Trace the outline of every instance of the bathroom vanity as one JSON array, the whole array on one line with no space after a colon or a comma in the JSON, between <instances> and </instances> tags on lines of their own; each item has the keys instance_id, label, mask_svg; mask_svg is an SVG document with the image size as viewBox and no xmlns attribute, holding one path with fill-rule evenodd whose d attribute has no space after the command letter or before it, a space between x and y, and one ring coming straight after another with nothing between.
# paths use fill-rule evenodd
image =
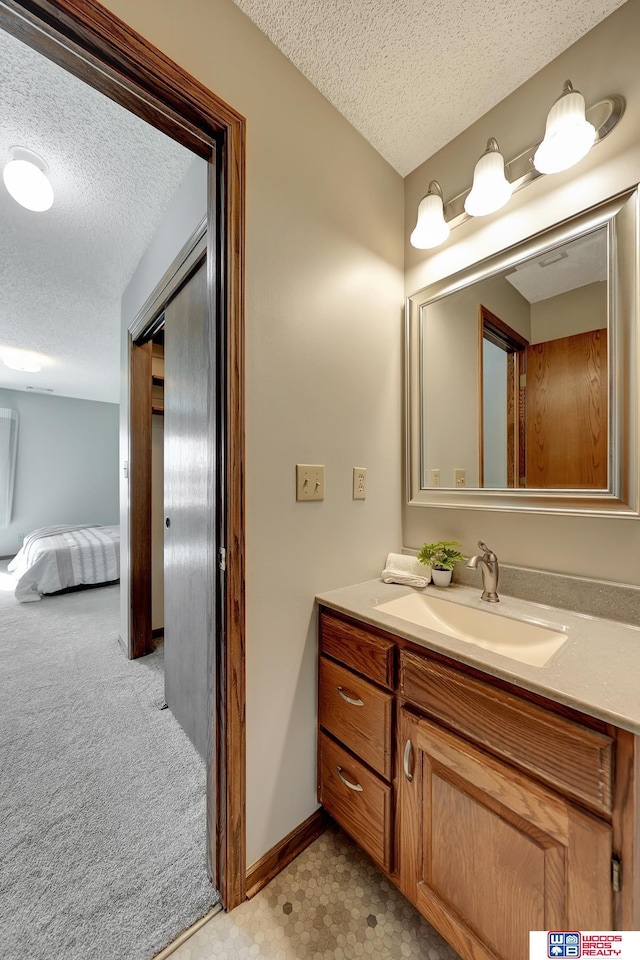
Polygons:
<instances>
[{"instance_id":1,"label":"bathroom vanity","mask_svg":"<svg viewBox=\"0 0 640 960\"><path fill-rule=\"evenodd\" d=\"M524 620L561 638L533 662L529 652L508 656L426 626L409 607L392 605L404 597L436 597L465 616L484 615L477 590L466 587L424 591L373 581L318 596L320 615L318 789L320 802L465 960L528 960L529 930L640 930L640 691L637 686L640 629L506 598L496 613L497 634L519 630Z\"/></svg>"}]
</instances>

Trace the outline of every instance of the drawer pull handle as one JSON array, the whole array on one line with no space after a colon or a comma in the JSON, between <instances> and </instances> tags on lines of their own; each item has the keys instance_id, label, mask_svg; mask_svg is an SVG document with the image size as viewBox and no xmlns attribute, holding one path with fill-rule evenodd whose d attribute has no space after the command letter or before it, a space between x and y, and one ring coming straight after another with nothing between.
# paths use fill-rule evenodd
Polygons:
<instances>
[{"instance_id":1,"label":"drawer pull handle","mask_svg":"<svg viewBox=\"0 0 640 960\"><path fill-rule=\"evenodd\" d=\"M343 687L339 685L337 688L340 696L348 703L355 706L364 706L364 701L361 699L355 699L348 696L344 691Z\"/></svg>"},{"instance_id":2,"label":"drawer pull handle","mask_svg":"<svg viewBox=\"0 0 640 960\"><path fill-rule=\"evenodd\" d=\"M354 784L345 777L340 766L337 766L337 772L340 779L345 786L354 791L363 792L363 788L359 783Z\"/></svg>"},{"instance_id":3,"label":"drawer pull handle","mask_svg":"<svg viewBox=\"0 0 640 960\"><path fill-rule=\"evenodd\" d=\"M413 774L412 770L413 766L413 749L411 740L407 739L405 746L403 765L406 779L410 782L413 780Z\"/></svg>"}]
</instances>

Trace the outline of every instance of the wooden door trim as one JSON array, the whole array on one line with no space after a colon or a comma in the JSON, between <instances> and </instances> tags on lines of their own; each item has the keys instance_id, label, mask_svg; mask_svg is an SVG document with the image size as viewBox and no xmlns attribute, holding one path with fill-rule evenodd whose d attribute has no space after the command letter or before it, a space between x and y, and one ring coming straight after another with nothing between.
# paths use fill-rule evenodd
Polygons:
<instances>
[{"instance_id":1,"label":"wooden door trim","mask_svg":"<svg viewBox=\"0 0 640 960\"><path fill-rule=\"evenodd\" d=\"M522 410L520 380L520 374L524 372L522 354L530 342L481 303L478 307L478 455L479 487L484 487L484 384L483 339L487 340L504 351L509 355L507 376L508 380L507 391L508 428L507 481L508 487L518 487L523 470L518 470L518 478L515 477L516 451L516 428L518 442L517 446L519 467L523 456L520 416Z\"/></svg>"},{"instance_id":2,"label":"wooden door trim","mask_svg":"<svg viewBox=\"0 0 640 960\"><path fill-rule=\"evenodd\" d=\"M209 277L209 289L223 337L224 396L225 406L221 426L224 437L224 483L227 507L218 522L226 549L222 627L216 648L220 664L216 730L217 752L207 760L208 845L216 850L214 882L228 910L245 900L246 872L245 821L245 708L244 473L244 319L245 119L95 0L0 0L0 27L206 159L217 149L218 175L215 201L220 229L211 251L216 256ZM213 787L219 802L211 806Z\"/></svg>"},{"instance_id":3,"label":"wooden door trim","mask_svg":"<svg viewBox=\"0 0 640 960\"><path fill-rule=\"evenodd\" d=\"M152 533L151 487L152 463L152 376L151 341L141 344L136 343L128 336L129 364L129 451L128 472L130 496L129 505L129 630L127 653L128 659L135 659L153 652L151 596Z\"/></svg>"}]
</instances>

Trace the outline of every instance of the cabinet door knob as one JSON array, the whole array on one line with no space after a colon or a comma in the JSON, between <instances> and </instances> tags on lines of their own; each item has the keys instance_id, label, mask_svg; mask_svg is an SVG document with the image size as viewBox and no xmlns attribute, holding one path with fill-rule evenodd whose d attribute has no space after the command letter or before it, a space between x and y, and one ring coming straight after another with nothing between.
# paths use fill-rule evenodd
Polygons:
<instances>
[{"instance_id":1,"label":"cabinet door knob","mask_svg":"<svg viewBox=\"0 0 640 960\"><path fill-rule=\"evenodd\" d=\"M364 706L364 701L361 699L356 699L352 698L345 693L342 686L339 685L337 688L340 696L348 703L355 706Z\"/></svg>"},{"instance_id":2,"label":"cabinet door knob","mask_svg":"<svg viewBox=\"0 0 640 960\"><path fill-rule=\"evenodd\" d=\"M405 746L403 765L405 777L410 783L413 779L413 749L411 740L407 739Z\"/></svg>"},{"instance_id":3,"label":"cabinet door knob","mask_svg":"<svg viewBox=\"0 0 640 960\"><path fill-rule=\"evenodd\" d=\"M170 518L168 517L166 517L165 522L166 527L169 528L171 524Z\"/></svg>"},{"instance_id":4,"label":"cabinet door knob","mask_svg":"<svg viewBox=\"0 0 640 960\"><path fill-rule=\"evenodd\" d=\"M364 788L358 783L354 783L348 780L343 774L342 768L339 766L337 766L337 772L340 779L344 785L350 789L355 791L362 792Z\"/></svg>"}]
</instances>

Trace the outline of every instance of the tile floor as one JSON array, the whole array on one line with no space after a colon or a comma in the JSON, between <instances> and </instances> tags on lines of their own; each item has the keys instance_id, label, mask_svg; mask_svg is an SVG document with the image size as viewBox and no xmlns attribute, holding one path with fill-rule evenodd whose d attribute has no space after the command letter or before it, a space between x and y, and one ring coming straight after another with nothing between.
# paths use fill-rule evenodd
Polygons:
<instances>
[{"instance_id":1,"label":"tile floor","mask_svg":"<svg viewBox=\"0 0 640 960\"><path fill-rule=\"evenodd\" d=\"M258 895L229 914L218 914L172 955L171 960L324 960L344 960L372 956L379 960L459 960L458 956L345 835L337 827L331 827Z\"/></svg>"}]
</instances>

